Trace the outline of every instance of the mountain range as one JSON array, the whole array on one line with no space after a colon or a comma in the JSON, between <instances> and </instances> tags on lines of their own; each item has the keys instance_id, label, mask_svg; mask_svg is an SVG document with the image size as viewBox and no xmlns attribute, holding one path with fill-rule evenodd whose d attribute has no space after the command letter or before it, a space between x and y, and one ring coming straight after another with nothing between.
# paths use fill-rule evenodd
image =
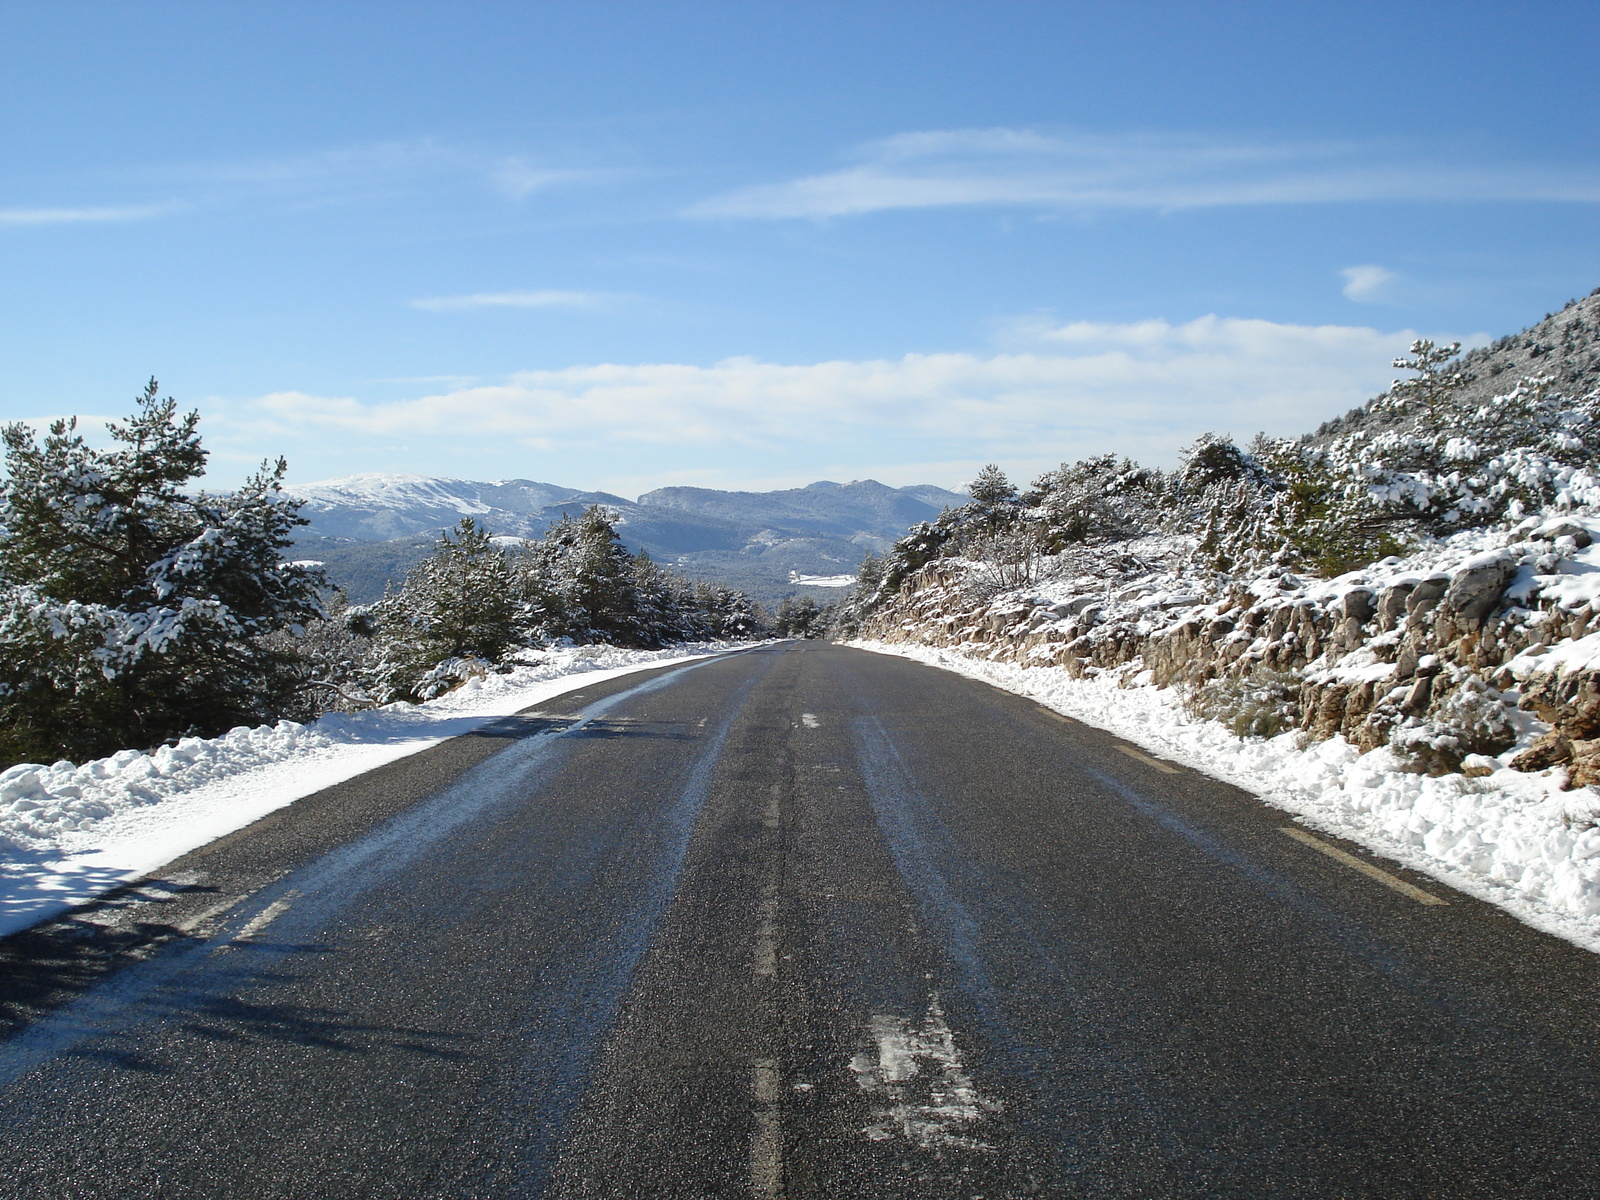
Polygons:
<instances>
[{"instance_id":1,"label":"mountain range","mask_svg":"<svg viewBox=\"0 0 1600 1200\"><path fill-rule=\"evenodd\" d=\"M553 523L597 503L611 512L624 543L687 575L718 580L770 603L790 594L825 594L828 584L853 573L867 551L883 552L914 523L935 518L942 509L966 502L966 495L929 485L892 488L871 479L842 483L819 481L802 488L765 492L745 492L686 487L659 488L632 501L617 495L519 479L487 482L404 474L370 473L287 487L310 523L297 538L297 554L325 562L330 577L360 603L376 599L387 581L396 581L435 544L439 533L469 515L497 536L537 538Z\"/></svg>"}]
</instances>

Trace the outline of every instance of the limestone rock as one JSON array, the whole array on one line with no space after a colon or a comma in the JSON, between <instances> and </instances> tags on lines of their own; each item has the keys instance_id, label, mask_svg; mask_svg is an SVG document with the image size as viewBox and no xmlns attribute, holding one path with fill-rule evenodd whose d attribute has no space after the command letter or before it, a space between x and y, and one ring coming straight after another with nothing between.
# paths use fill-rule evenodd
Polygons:
<instances>
[{"instance_id":1,"label":"limestone rock","mask_svg":"<svg viewBox=\"0 0 1600 1200\"><path fill-rule=\"evenodd\" d=\"M1478 626L1495 607L1517 571L1517 559L1505 550L1496 550L1469 559L1451 576L1440 603L1443 608L1457 615L1470 626Z\"/></svg>"},{"instance_id":2,"label":"limestone rock","mask_svg":"<svg viewBox=\"0 0 1600 1200\"><path fill-rule=\"evenodd\" d=\"M1569 761L1572 754L1572 748L1568 741L1553 731L1540 737L1527 749L1513 759L1511 765L1516 770L1528 772L1541 770Z\"/></svg>"}]
</instances>

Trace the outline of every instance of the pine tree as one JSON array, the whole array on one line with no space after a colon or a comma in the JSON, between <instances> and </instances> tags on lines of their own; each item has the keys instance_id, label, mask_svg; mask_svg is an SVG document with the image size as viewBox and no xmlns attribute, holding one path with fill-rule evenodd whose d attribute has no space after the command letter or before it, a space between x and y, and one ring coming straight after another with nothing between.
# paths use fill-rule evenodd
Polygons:
<instances>
[{"instance_id":1,"label":"pine tree","mask_svg":"<svg viewBox=\"0 0 1600 1200\"><path fill-rule=\"evenodd\" d=\"M378 662L374 672L375 687L385 699L426 699L448 689L460 676L449 667L441 674L436 668L464 660L493 665L524 640L529 620L505 555L493 542L488 531L467 516L451 531L443 534L435 551L412 569L399 592L390 592L371 610L377 626Z\"/></svg>"},{"instance_id":2,"label":"pine tree","mask_svg":"<svg viewBox=\"0 0 1600 1200\"><path fill-rule=\"evenodd\" d=\"M620 645L636 645L642 634L633 558L617 535L613 521L602 506L593 505L577 518L565 517L549 529L538 548L541 571L552 587L554 601L561 607L561 633L581 642L597 641Z\"/></svg>"},{"instance_id":3,"label":"pine tree","mask_svg":"<svg viewBox=\"0 0 1600 1200\"><path fill-rule=\"evenodd\" d=\"M1440 347L1428 339L1417 339L1410 347L1410 357L1396 357L1391 364L1396 368L1415 372L1415 378L1395 381L1378 406L1381 410L1433 424L1441 417L1454 393L1476 378L1457 361L1461 350L1459 341Z\"/></svg>"},{"instance_id":4,"label":"pine tree","mask_svg":"<svg viewBox=\"0 0 1600 1200\"><path fill-rule=\"evenodd\" d=\"M809 597L786 597L781 602L774 621L774 632L779 636L814 640L827 637L835 611L833 606L822 606Z\"/></svg>"},{"instance_id":5,"label":"pine tree","mask_svg":"<svg viewBox=\"0 0 1600 1200\"><path fill-rule=\"evenodd\" d=\"M302 519L280 488L286 464L265 465L234 494L186 494L182 486L203 473L206 458L195 411L179 416L175 400L161 398L152 379L128 421L107 426L119 449L105 451L89 448L73 420L53 422L42 441L24 424L11 424L3 430L7 476L0 490L0 757L96 756L126 747L147 748L176 735L219 733L234 725L272 720L289 706L301 680L296 657L269 637L319 615L320 570L282 560Z\"/></svg>"},{"instance_id":6,"label":"pine tree","mask_svg":"<svg viewBox=\"0 0 1600 1200\"><path fill-rule=\"evenodd\" d=\"M1069 545L1131 538L1156 524L1155 504L1160 482L1159 473L1139 467L1129 459L1107 454L1064 465L1035 481L1032 493L1024 500L1038 510L1040 528L1036 531L1043 547L1054 554Z\"/></svg>"},{"instance_id":7,"label":"pine tree","mask_svg":"<svg viewBox=\"0 0 1600 1200\"><path fill-rule=\"evenodd\" d=\"M1017 491L998 464L990 463L982 467L966 489L974 502L992 509L1016 499Z\"/></svg>"},{"instance_id":8,"label":"pine tree","mask_svg":"<svg viewBox=\"0 0 1600 1200\"><path fill-rule=\"evenodd\" d=\"M718 584L702 581L695 587L695 602L703 624L704 636L719 640L742 640L757 636L760 623L753 604L745 593Z\"/></svg>"}]
</instances>

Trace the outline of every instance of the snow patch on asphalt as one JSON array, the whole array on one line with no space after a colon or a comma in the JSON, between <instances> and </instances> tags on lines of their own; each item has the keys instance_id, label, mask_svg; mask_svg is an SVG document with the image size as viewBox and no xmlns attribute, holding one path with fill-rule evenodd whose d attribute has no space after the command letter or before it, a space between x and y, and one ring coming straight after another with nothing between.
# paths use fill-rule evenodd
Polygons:
<instances>
[{"instance_id":1,"label":"snow patch on asphalt","mask_svg":"<svg viewBox=\"0 0 1600 1200\"><path fill-rule=\"evenodd\" d=\"M906 1018L890 1015L874 1015L869 1025L876 1049L854 1055L848 1066L862 1090L887 1100L887 1106L874 1112L875 1121L862 1130L871 1141L886 1141L898 1135L922 1149L953 1148L990 1151L994 1147L959 1132L1002 1106L979 1093L968 1074L937 996L931 998L926 1016L918 1029Z\"/></svg>"},{"instance_id":2,"label":"snow patch on asphalt","mask_svg":"<svg viewBox=\"0 0 1600 1200\"><path fill-rule=\"evenodd\" d=\"M1249 790L1309 826L1349 840L1508 911L1525 923L1600 953L1600 797L1589 787L1565 792L1565 768L1533 773L1514 771L1495 759L1481 760L1493 772L1476 778L1457 774L1433 777L1405 772L1399 759L1385 747L1363 754L1339 736L1304 748L1297 732L1241 740L1217 723L1189 717L1177 691L1124 680L1116 671L1078 680L1056 666L1027 667L972 658L941 648L859 641L850 644L946 669L1026 697L1067 716L1115 734L1154 753Z\"/></svg>"},{"instance_id":3,"label":"snow patch on asphalt","mask_svg":"<svg viewBox=\"0 0 1600 1200\"><path fill-rule=\"evenodd\" d=\"M0 773L0 937L27 927L149 872L191 850L241 828L298 799L583 686L676 661L702 658L751 643L703 643L650 651L598 646L562 648L540 654L538 662L475 680L425 705L399 703L366 712L328 715L307 725L286 721L254 728L239 727L215 739L187 738L149 754L131 749L90 763L23 764Z\"/></svg>"}]
</instances>

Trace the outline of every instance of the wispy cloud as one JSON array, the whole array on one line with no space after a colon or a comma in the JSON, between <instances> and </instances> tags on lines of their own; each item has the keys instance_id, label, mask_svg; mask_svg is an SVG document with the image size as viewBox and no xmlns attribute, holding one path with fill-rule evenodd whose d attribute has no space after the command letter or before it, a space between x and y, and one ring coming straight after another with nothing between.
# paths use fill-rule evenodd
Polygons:
<instances>
[{"instance_id":1,"label":"wispy cloud","mask_svg":"<svg viewBox=\"0 0 1600 1200\"><path fill-rule=\"evenodd\" d=\"M1346 281L1341 293L1353 301L1372 301L1380 299L1385 286L1396 279L1396 274L1383 267L1372 263L1344 268L1340 273Z\"/></svg>"},{"instance_id":2,"label":"wispy cloud","mask_svg":"<svg viewBox=\"0 0 1600 1200\"><path fill-rule=\"evenodd\" d=\"M990 129L933 131L903 134L864 146L858 163L835 171L751 187L707 199L685 209L685 215L702 217L827 219L885 210L962 206L1021 206L1073 210L1126 209L1172 210L1207 207L1369 201L1550 200L1600 202L1600 171L1586 168L1428 162L1395 145L1349 142L1253 142L1180 134L1052 135L1025 130Z\"/></svg>"},{"instance_id":3,"label":"wispy cloud","mask_svg":"<svg viewBox=\"0 0 1600 1200\"><path fill-rule=\"evenodd\" d=\"M892 359L786 364L739 358L704 366L684 364L605 364L521 373L492 384L477 384L386 403L285 391L253 403L253 417L268 420L277 436L321 438L334 431L347 443L496 447L510 464L528 448L567 453L586 446L676 446L679 467L725 465L733 448L750 476L777 473L776 461L800 447L814 447L816 461L836 461L847 446L871 460L916 454L920 461L1054 457L1055 461L1112 450L1163 463L1202 431L1298 433L1382 390L1393 373L1388 364L1417 334L1344 326L1302 326L1209 317L1185 323L1036 325L1030 351L983 356L962 353L912 354Z\"/></svg>"},{"instance_id":4,"label":"wispy cloud","mask_svg":"<svg viewBox=\"0 0 1600 1200\"><path fill-rule=\"evenodd\" d=\"M489 308L567 308L592 307L618 298L609 294L551 290L533 290L419 298L411 301L411 306L421 310L439 312Z\"/></svg>"},{"instance_id":5,"label":"wispy cloud","mask_svg":"<svg viewBox=\"0 0 1600 1200\"><path fill-rule=\"evenodd\" d=\"M626 173L614 170L552 167L536 164L520 158L510 158L490 170L490 180L503 192L519 202L532 194L560 186L601 182L619 177Z\"/></svg>"},{"instance_id":6,"label":"wispy cloud","mask_svg":"<svg viewBox=\"0 0 1600 1200\"><path fill-rule=\"evenodd\" d=\"M82 207L8 208L0 209L0 225L17 225L22 226L136 221L161 216L173 211L179 206L172 204Z\"/></svg>"},{"instance_id":7,"label":"wispy cloud","mask_svg":"<svg viewBox=\"0 0 1600 1200\"><path fill-rule=\"evenodd\" d=\"M0 224L13 226L135 221L183 211L213 211L263 204L300 209L359 203L461 186L516 201L560 185L597 184L627 173L599 169L534 166L525 159L446 145L429 138L380 142L269 157L148 165L84 181L99 194L118 191L170 197L159 202L132 204L69 204L0 208Z\"/></svg>"}]
</instances>

